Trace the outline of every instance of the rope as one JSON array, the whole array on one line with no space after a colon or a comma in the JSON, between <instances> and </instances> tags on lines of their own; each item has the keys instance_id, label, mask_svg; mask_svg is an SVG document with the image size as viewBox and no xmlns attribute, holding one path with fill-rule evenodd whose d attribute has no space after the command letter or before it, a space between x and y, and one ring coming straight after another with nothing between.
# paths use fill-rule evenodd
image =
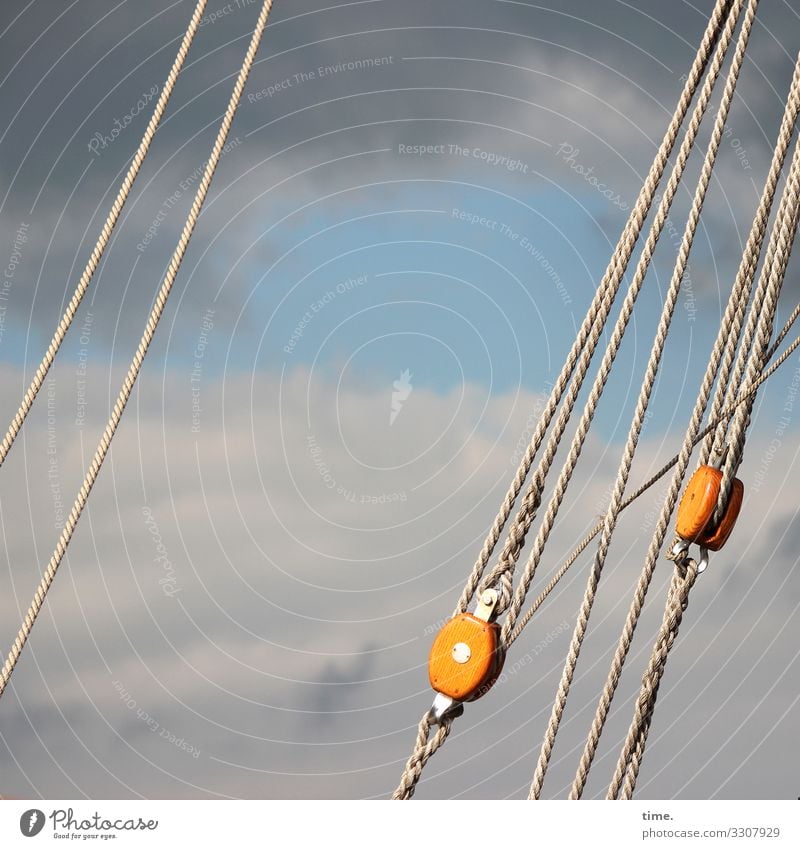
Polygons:
<instances>
[{"instance_id":1,"label":"rope","mask_svg":"<svg viewBox=\"0 0 800 849\"><path fill-rule=\"evenodd\" d=\"M738 359L744 363L746 348L750 348L746 363L747 380L751 380L763 370L767 348L771 337L780 294L798 226L800 183L793 161L768 248L767 258L761 272L758 289L755 299L760 306L751 310L743 342ZM755 398L747 405L740 407L730 424L727 435L727 444L729 448L728 460L723 467L723 475L720 494L714 519L718 522L724 511L736 471L741 464L746 434L750 421ZM741 379L736 368L734 380ZM753 339L752 345L748 347L748 339Z\"/></svg>"},{"instance_id":2,"label":"rope","mask_svg":"<svg viewBox=\"0 0 800 849\"><path fill-rule=\"evenodd\" d=\"M144 134L114 201L87 264L53 336L45 354L0 445L0 467L4 461L26 418L76 314L96 269L100 262L131 189L143 163L167 105L205 9L207 0L198 0L197 4Z\"/></svg>"},{"instance_id":3,"label":"rope","mask_svg":"<svg viewBox=\"0 0 800 849\"><path fill-rule=\"evenodd\" d=\"M620 786L624 778L622 798L631 798L642 759L659 686L665 670L669 653L677 637L678 630L688 603L688 597L697 577L697 563L690 559L686 566L677 563L662 624L647 671L643 677L642 686L635 710L634 719L629 730L617 767L608 790L607 799L615 799L619 796Z\"/></svg>"},{"instance_id":4,"label":"rope","mask_svg":"<svg viewBox=\"0 0 800 849\"><path fill-rule=\"evenodd\" d=\"M731 0L717 0L671 121L609 265L565 364L509 491L454 611L454 616L465 611L481 580L482 575L555 411L570 375L575 367L574 360L581 351L577 371L543 457L523 500L522 508L510 530L500 570L494 570L484 585L496 579L500 593L497 609L502 612L509 604L512 575L517 556L534 516L544 475L549 468L570 415L609 311L677 136L715 43L719 41L710 70L693 113L668 184L644 249L648 260L641 259L637 271L647 264L663 227L680 178L693 145L732 35L730 25L720 34L720 22L731 5ZM421 760L425 744L420 735L424 727L426 736L432 727L426 715L421 722L413 753L403 774L407 783L415 774L414 785L427 759ZM642 271L631 286L624 307L626 324L635 300L631 292L640 288L644 275ZM500 641L506 645L514 623L506 618ZM523 592L521 600L515 602L514 621L526 596ZM411 798L403 795L395 798Z\"/></svg>"},{"instance_id":5,"label":"rope","mask_svg":"<svg viewBox=\"0 0 800 849\"><path fill-rule=\"evenodd\" d=\"M559 404L566 386L577 366L577 370L570 393L565 403L566 415L558 418L556 446L563 432L632 253L680 129L719 34L721 21L732 0L717 0L670 123L607 268L558 378L512 483L459 599L454 615L465 611L481 581L483 574ZM481 589L499 584L500 593L498 612L505 610L510 602L511 579L518 555L538 507L542 482L535 477L525 494L519 511L509 530L507 541L497 565L483 583Z\"/></svg>"},{"instance_id":6,"label":"rope","mask_svg":"<svg viewBox=\"0 0 800 849\"><path fill-rule=\"evenodd\" d=\"M722 136L744 57L759 0L751 0L748 6L720 103L665 301L618 472L594 561L578 616L528 798L538 800L558 732L599 583L623 499L634 457L682 283ZM732 34L739 11L735 5L730 14L728 29Z\"/></svg>"},{"instance_id":7,"label":"rope","mask_svg":"<svg viewBox=\"0 0 800 849\"><path fill-rule=\"evenodd\" d=\"M680 180L727 51L743 0L735 0L702 89L670 178L666 187L625 299L570 447L568 456L563 466L524 571L502 627L500 639L503 645L511 632L523 605L529 588L583 446L584 441L644 280L655 248L665 223ZM549 442L540 465L544 466L551 461L556 449L558 434L553 434Z\"/></svg>"},{"instance_id":8,"label":"rope","mask_svg":"<svg viewBox=\"0 0 800 849\"><path fill-rule=\"evenodd\" d=\"M416 744L393 799L407 799L412 796L424 765L436 750L443 744L452 723L452 719L445 720L449 729L429 751L426 740L432 726L426 713L421 722ZM587 535L554 575L523 617L519 620L506 645L511 645L521 634L524 628L561 579L604 526L604 522L599 522ZM695 446L714 430L716 426L731 416L740 405L757 392L758 388L776 372L800 346L800 336L798 336L776 362L751 385L747 386L733 405L722 410L719 418L711 421L694 439ZM620 509L625 509L651 487L678 463L680 454L675 456L625 500ZM798 304L768 353L767 360L771 359L780 343L800 315L800 304Z\"/></svg>"},{"instance_id":9,"label":"rope","mask_svg":"<svg viewBox=\"0 0 800 849\"><path fill-rule=\"evenodd\" d=\"M774 257L774 262L763 265L759 286L764 292L763 303L767 305L760 307L755 297L748 318L748 326L755 323L756 348L748 363L747 376L749 383L756 375L753 362L763 361L762 344L768 342L778 298L796 229L800 207L800 144L796 143L789 172L770 239L768 255ZM637 700L634 716L609 791L609 797L613 798L617 795L621 773L626 772L622 798L630 798L634 788L657 695L658 684L663 673L669 651L674 641L682 612L676 612L676 589L667 600L664 622ZM684 609L694 580L689 581L692 572L690 567L678 594ZM743 422L748 415L742 411L752 408L753 395L748 403L737 408L734 419ZM668 624L670 637L666 643L663 634ZM744 436L742 431L741 438L743 444ZM752 320L757 313L757 320Z\"/></svg>"},{"instance_id":10,"label":"rope","mask_svg":"<svg viewBox=\"0 0 800 849\"><path fill-rule=\"evenodd\" d=\"M400 782L392 797L393 800L408 800L412 798L424 767L430 758L443 744L449 735L453 720L449 718L444 718L432 738L428 740L432 724L429 713L425 713L419 724L417 736L414 748L401 777Z\"/></svg>"},{"instance_id":11,"label":"rope","mask_svg":"<svg viewBox=\"0 0 800 849\"><path fill-rule=\"evenodd\" d=\"M110 417L52 556L45 571L0 674L0 698L4 692L69 544L82 512L109 448L157 327L198 219L260 43L272 5L273 0L265 0L209 158L181 235L172 257L165 277L147 321L145 329L123 383Z\"/></svg>"},{"instance_id":12,"label":"rope","mask_svg":"<svg viewBox=\"0 0 800 849\"><path fill-rule=\"evenodd\" d=\"M594 526L554 574L545 588L518 622L507 642L507 648L519 637L526 626L559 582L595 537L600 533L604 526L604 519ZM746 387L744 393L737 398L732 407L722 409L719 419L714 419L693 438L692 447L697 445L721 423L730 418L738 407L749 399L765 381L769 379L794 351L800 348L800 335L770 368L753 384ZM667 472L678 464L681 454L676 454L621 504L620 512L628 507L663 477ZM767 360L771 359L780 343L800 314L799 303L768 353Z\"/></svg>"},{"instance_id":13,"label":"rope","mask_svg":"<svg viewBox=\"0 0 800 849\"><path fill-rule=\"evenodd\" d=\"M680 452L677 457L677 466L645 562L592 724L569 797L577 800L581 796L628 653L672 513L686 472L693 447L715 427L714 421L698 436L701 421L707 406L712 386L719 373L718 386L724 386L728 376L723 375L721 366L731 362L739 339L745 311L751 294L754 274L763 245L763 241L779 178L791 140L800 107L800 60L798 60L769 171L728 303L711 353ZM800 313L800 305L787 322L769 354L770 358ZM755 394L756 386L751 393L739 399L737 407ZM720 404L715 404L716 414L721 413Z\"/></svg>"}]
</instances>

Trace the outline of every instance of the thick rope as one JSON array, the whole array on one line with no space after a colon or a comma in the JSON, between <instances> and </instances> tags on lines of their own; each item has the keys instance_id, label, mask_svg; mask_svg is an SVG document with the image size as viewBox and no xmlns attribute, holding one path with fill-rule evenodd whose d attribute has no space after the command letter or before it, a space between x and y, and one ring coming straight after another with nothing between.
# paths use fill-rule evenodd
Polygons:
<instances>
[{"instance_id":1,"label":"thick rope","mask_svg":"<svg viewBox=\"0 0 800 849\"><path fill-rule=\"evenodd\" d=\"M635 786L655 705L658 689L665 670L668 657L676 639L683 615L688 604L688 597L697 577L697 563L690 559L686 565L677 563L660 631L646 672L643 677L639 696L636 702L634 717L623 747L618 764L607 794L607 799L615 799L619 796L620 785L625 780L621 798L630 799Z\"/></svg>"},{"instance_id":2,"label":"thick rope","mask_svg":"<svg viewBox=\"0 0 800 849\"><path fill-rule=\"evenodd\" d=\"M762 267L760 289L765 277L763 305L759 309L755 299L748 318L748 325L754 313L758 313L755 330L756 338L762 341L766 332L768 340L791 246L795 234L800 206L800 144L796 143L788 176L770 239L774 261ZM658 686L677 628L667 645L663 640L664 626L657 644L637 702L634 717L609 790L609 797L614 798L618 793L622 774L625 773L623 798L630 798L634 788L656 699ZM743 410L751 409L755 395L751 395L748 403L738 407L734 419L744 420ZM676 615L674 598L667 600L665 622ZM748 366L747 381L754 382L757 373ZM660 670L656 679L652 673L655 663ZM688 597L689 585L683 598L684 603Z\"/></svg>"},{"instance_id":3,"label":"thick rope","mask_svg":"<svg viewBox=\"0 0 800 849\"><path fill-rule=\"evenodd\" d=\"M265 0L212 149L180 238L172 257L165 277L147 321L144 332L127 373L108 422L56 546L16 638L0 673L0 698L4 692L63 558L116 431L162 314L199 216L263 35L273 0Z\"/></svg>"},{"instance_id":4,"label":"thick rope","mask_svg":"<svg viewBox=\"0 0 800 849\"><path fill-rule=\"evenodd\" d=\"M782 280L792 243L787 246L785 240L793 224L789 223L782 243L779 235L775 238L775 230L768 245L767 252L754 298L754 309L751 310L733 370L733 377L730 376L730 363L727 363L727 370L723 370L711 413L736 396L747 371L751 376L763 367L763 360L750 363L750 357L754 349L754 343L759 346L762 358L769 338L758 337L757 328L767 294L771 269L776 261L784 263L784 271L779 275ZM733 476L740 460L739 445L733 445L728 457L734 462L726 463L717 511L717 518L726 504ZM720 457L726 443L728 426L718 427L713 440L709 439L703 447L702 462L706 462L712 453ZM776 215L786 223L785 213L781 207ZM766 308L773 313L778 303L768 303ZM789 203L789 197L784 193L782 203ZM794 83L790 98L797 96Z\"/></svg>"},{"instance_id":5,"label":"thick rope","mask_svg":"<svg viewBox=\"0 0 800 849\"><path fill-rule=\"evenodd\" d=\"M644 714L634 741L628 750L628 768L633 763L638 764L635 768L638 775L638 770L644 755L647 735L651 724L653 713L653 709L647 709ZM666 612L673 604L684 574L683 569L675 568L667 596L665 617L662 621L662 626L669 616ZM619 786L623 778L621 769L619 776L613 776L608 795L609 799L619 797ZM688 598L680 607L681 616L686 609ZM633 785L629 791L633 793Z\"/></svg>"},{"instance_id":6,"label":"thick rope","mask_svg":"<svg viewBox=\"0 0 800 849\"><path fill-rule=\"evenodd\" d=\"M421 721L415 746L393 799L409 799L413 793L425 763L443 743L449 733L452 720L446 720L448 730L442 735L436 735L435 742L429 750L427 739L432 725L427 712ZM564 575L603 528L605 522L600 522L590 532L557 571L543 591L520 620L508 641L508 646L517 639L524 628ZM718 419L713 420L695 437L694 446L712 432L717 425L731 417L737 408L757 392L758 388L776 372L800 346L800 336L798 336L772 366L751 385L744 387L743 392L733 405L722 409ZM636 490L623 504L621 509L625 509L659 480L678 463L680 455L676 455ZM766 359L771 359L781 341L800 315L800 304L798 304L771 348Z\"/></svg>"},{"instance_id":7,"label":"thick rope","mask_svg":"<svg viewBox=\"0 0 800 849\"><path fill-rule=\"evenodd\" d=\"M558 378L512 483L459 599L454 615L466 610L481 580L483 574L562 397L565 388L577 365L574 390L566 401L571 411L605 323L666 165L691 102L718 37L722 19L732 0L718 0L688 75L677 106L655 158L608 266ZM500 583L499 611L505 610L509 602L511 573L538 506L542 482L534 478L526 493L519 512L510 528L506 544L496 567L483 583L482 589ZM570 413L555 425L560 430L559 439Z\"/></svg>"},{"instance_id":8,"label":"thick rope","mask_svg":"<svg viewBox=\"0 0 800 849\"><path fill-rule=\"evenodd\" d=\"M764 282L764 295L762 303L757 312L751 310L747 330L754 324L753 340L746 367L746 378L749 382L763 370L767 350L772 333L778 302L796 235L800 213L800 171L795 172L795 162L793 161L771 239L768 250L772 249L772 263L763 265L759 285ZM730 424L727 435L728 459L722 468L723 474L720 495L714 519L718 522L723 514L734 478L742 459L746 434L751 418L755 397L738 409ZM747 332L740 352L744 351L747 340Z\"/></svg>"},{"instance_id":9,"label":"thick rope","mask_svg":"<svg viewBox=\"0 0 800 849\"><path fill-rule=\"evenodd\" d=\"M800 109L800 59L797 65L769 171L732 290L705 373L677 461L677 466L631 605L592 724L569 797L577 800L581 796L630 647L663 541L688 465L692 449L704 436L697 433L707 406L712 387L724 361L730 362L735 351L752 288L754 274L762 248L776 189ZM800 306L787 322L768 356L773 354L800 313ZM737 407L755 394L755 389L745 398L740 397ZM713 432L714 420L702 433ZM725 385L721 375L716 385ZM717 416L723 410L717 405Z\"/></svg>"},{"instance_id":10,"label":"thick rope","mask_svg":"<svg viewBox=\"0 0 800 849\"><path fill-rule=\"evenodd\" d=\"M429 741L432 724L430 714L426 713L419 723L417 736L414 748L401 777L400 782L392 797L393 800L409 800L413 796L425 765L433 754L438 750L448 737L452 724L453 718L444 718Z\"/></svg>"},{"instance_id":11,"label":"thick rope","mask_svg":"<svg viewBox=\"0 0 800 849\"><path fill-rule=\"evenodd\" d=\"M626 326L657 242L665 224L668 212L678 187L679 181L697 136L701 120L707 108L711 93L719 75L721 66L730 43L743 0L738 0L733 4L736 8L736 13L726 26L721 35L717 36L720 18L732 4L728 2L718 2L688 79L681 98L681 104L687 97L691 100L692 92L686 92L694 79L694 87L708 60L708 55L718 37L719 41L710 70L703 86L679 152L668 183L660 203L658 212L652 226L639 263L635 277L622 308L622 314L616 325L614 337L607 349L601 369L602 374L595 382L589 404L595 405L600 395ZM553 433L550 438L543 458L526 494L520 516L515 526L518 530L516 539L514 539L514 528L510 534L510 542L506 546L506 551L515 548L514 561L533 518L533 513L538 505L539 492L543 484L544 477L549 469L580 389L591 355L585 345L578 372L573 380ZM568 378L567 369L562 374L562 379L551 397L552 409L550 413L546 412L529 447L528 455L523 460L522 468L529 469L536 449L541 444L547 424L558 402L564 383ZM456 614L465 610L478 585L489 554L486 545L469 578L455 611ZM507 517L514 499L518 493L524 479L524 475L513 484L509 495L513 494L510 502L507 500L495 525L496 531L491 533L487 545L493 546ZM492 578L497 580L501 594L499 607L502 609L507 603L507 596L510 591L514 562L510 566L498 574L497 570L493 570ZM501 637L501 642L505 645L511 634L514 622L507 617ZM593 351L602 332L602 328L596 325L588 340ZM577 452L575 449L576 441L573 441L573 452L568 462L576 462L586 430L578 437L579 441ZM519 595L514 600L516 608L512 618L515 619L524 600L524 592L520 600ZM658 154L669 156L669 150L674 142L674 137L666 150L667 138ZM627 250L626 265L632 251L635 237L628 235L628 240L632 240ZM529 561L526 570L528 586L533 577ZM585 415L582 421L587 430L592 417ZM552 524L557 509L544 519ZM680 124L668 131L668 136L677 134ZM562 491L559 501L566 486L562 476L559 480ZM608 299L608 304L602 308L607 312L612 302ZM642 221L637 221L636 228L641 229ZM653 185L650 195L651 199L656 185ZM626 241L625 232L620 243ZM519 532L519 524L522 523L521 536ZM624 273L624 268L618 272L620 276ZM659 166L663 172L664 163ZM544 537L550 532L548 527ZM567 482L571 473L571 469L567 477ZM532 508L526 513L526 507ZM588 324L588 317L583 326ZM653 167L658 164L658 158ZM486 579L484 585L490 582ZM683 106L683 115L686 110Z\"/></svg>"},{"instance_id":12,"label":"thick rope","mask_svg":"<svg viewBox=\"0 0 800 849\"><path fill-rule=\"evenodd\" d=\"M550 760L588 624L595 597L623 500L632 464L671 324L703 206L744 57L759 0L750 0L735 50L680 246L651 351L605 520L598 547L576 623L528 798L538 799ZM734 9L729 20L731 31L735 25Z\"/></svg>"},{"instance_id":13,"label":"thick rope","mask_svg":"<svg viewBox=\"0 0 800 849\"><path fill-rule=\"evenodd\" d=\"M581 452L583 444L645 278L656 246L664 226L697 133L730 43L743 0L735 0L718 45L671 175L663 194L657 212L609 342L574 436L528 560L501 630L501 642L504 646L520 612ZM558 433L551 435L539 468L552 461L557 445Z\"/></svg>"},{"instance_id":14,"label":"thick rope","mask_svg":"<svg viewBox=\"0 0 800 849\"><path fill-rule=\"evenodd\" d=\"M84 270L43 358L0 445L0 467L4 461L27 416L77 312L102 257L161 120L201 20L208 0L198 0L197 4L149 122Z\"/></svg>"},{"instance_id":15,"label":"thick rope","mask_svg":"<svg viewBox=\"0 0 800 849\"><path fill-rule=\"evenodd\" d=\"M515 478L459 600L454 615L465 611L480 582L487 563L529 470L575 365L574 360L581 351L577 371L543 458L523 500L523 506L511 530L504 552L509 560L499 574L493 569L492 580L496 580L500 591L499 608L504 609L509 603L511 577L518 552L533 519L543 481L542 471L549 468L573 407L594 350L603 330L597 316L601 315L603 325L649 209L656 189L711 52L717 44L713 62L694 110L669 181L645 246L647 260L640 260L639 268L648 263L666 220L666 216L693 145L732 35L729 25L720 35L720 22L731 5L731 0L718 0L696 55L673 117L601 284L555 387ZM404 776L405 782L428 762L419 760L425 744L418 735L413 754ZM500 639L505 646L510 636L513 624L507 621ZM633 307L632 286L628 294L627 320ZM430 733L431 723L424 717L420 727ZM525 595L517 605L515 620Z\"/></svg>"},{"instance_id":16,"label":"thick rope","mask_svg":"<svg viewBox=\"0 0 800 849\"><path fill-rule=\"evenodd\" d=\"M553 575L544 589L518 622L507 642L507 646L513 644L541 606L563 577L593 540L603 529L605 521L600 521L594 526ZM717 426L731 417L737 408L755 394L760 386L769 379L794 351L800 348L800 337L797 337L780 357L755 383L744 388L743 392L732 406L721 411L719 418L711 420L707 426L694 437L692 448L714 431ZM636 489L620 506L621 511L627 508L678 464L681 454L676 454L654 474ZM767 360L771 359L783 338L800 315L800 304L798 304L768 353Z\"/></svg>"}]
</instances>

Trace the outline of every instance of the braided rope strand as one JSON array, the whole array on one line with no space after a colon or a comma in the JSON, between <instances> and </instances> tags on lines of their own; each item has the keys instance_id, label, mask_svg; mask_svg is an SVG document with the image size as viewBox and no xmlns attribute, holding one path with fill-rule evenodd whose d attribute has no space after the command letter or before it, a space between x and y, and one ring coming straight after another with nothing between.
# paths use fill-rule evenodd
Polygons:
<instances>
[{"instance_id":1,"label":"braided rope strand","mask_svg":"<svg viewBox=\"0 0 800 849\"><path fill-rule=\"evenodd\" d=\"M509 490L458 601L454 615L465 611L475 592L537 453L577 363L574 390L565 402L571 411L623 276L677 137L719 34L721 22L732 0L717 0L668 128L608 266L558 378ZM484 588L498 581L506 573L511 573L538 505L541 481L534 479L529 487L520 510L509 531L509 535L498 565L482 586ZM498 612L505 610L509 601L507 597L508 582L504 582L498 606ZM569 413L557 422L558 441L566 425Z\"/></svg>"},{"instance_id":2,"label":"braided rope strand","mask_svg":"<svg viewBox=\"0 0 800 849\"><path fill-rule=\"evenodd\" d=\"M721 362L736 348L753 281L777 185L800 108L800 59L795 68L794 78L779 132L770 169L740 265L705 373L676 464L677 469L672 479L657 527L664 530L655 533L648 552L596 711L579 764L569 798L580 798L625 664L666 532L689 462L693 447L716 427L713 421L702 433L698 433L714 382L721 370ZM793 316L782 330L784 337L797 315ZM739 396L737 407L747 399ZM720 375L716 385L724 385ZM717 404L717 415L723 411Z\"/></svg>"},{"instance_id":3,"label":"braided rope strand","mask_svg":"<svg viewBox=\"0 0 800 849\"><path fill-rule=\"evenodd\" d=\"M796 143L788 177L770 239L773 261L763 267L759 288L763 285L764 295L761 308L757 308L755 300L748 318L748 326L753 323L756 346L748 359L747 378L751 380L757 373L758 364L763 362L762 350L766 349L771 333L774 316L800 214L800 143ZM625 773L622 797L628 799L632 797L657 696L658 687L668 655L676 636L681 614L676 612L675 601L667 601L664 624L644 679L631 724L608 794L618 793L621 772ZM744 434L755 395L747 403L737 408L734 420L743 429L734 437L732 452L735 458L743 445ZM683 607L687 602L693 579L682 591ZM724 466L727 472L736 467L733 462ZM669 624L668 639L663 636ZM687 572L687 584L692 569ZM751 322L756 312L758 318Z\"/></svg>"},{"instance_id":4,"label":"braided rope strand","mask_svg":"<svg viewBox=\"0 0 800 849\"><path fill-rule=\"evenodd\" d=\"M649 256L639 264L648 263L665 222L668 210L695 139L732 35L730 25L720 34L720 22L731 6L731 0L717 0L674 114L627 225L576 341L583 345L578 370L537 473L528 489L521 514L510 531L506 550L519 549L533 518L533 510L538 506L538 489L542 484L541 470L549 468L588 367L590 358L602 332L602 326L592 326L596 316L593 312L594 304L600 299L604 323L613 300L608 281L615 280L617 288L625 269L618 266L622 260L627 265L664 169L709 57L716 48L712 65L693 113L666 191L659 208L662 213L652 225L645 251L649 248ZM573 360L581 349L576 344L571 351L515 478L454 611L454 616L465 611L480 582L487 563L530 468L574 366ZM421 736L424 727L426 740L431 726L426 714L420 724L417 739L395 798L409 798L402 786L413 780L414 787L426 760L421 760L426 744ZM498 609L504 609L509 602L512 565L498 576L501 586ZM507 620L500 640L505 644L514 625ZM524 593L513 616L515 620L524 599ZM742 0L738 0L737 11L741 8ZM628 317L633 305L630 299Z\"/></svg>"},{"instance_id":5,"label":"braided rope strand","mask_svg":"<svg viewBox=\"0 0 800 849\"><path fill-rule=\"evenodd\" d=\"M725 125L743 61L759 0L751 0L747 9L717 113L705 157L652 347L633 418L623 453L594 561L581 605L532 783L529 798L538 799L549 763L584 639L597 590L623 499L632 464L682 284L713 169L716 161Z\"/></svg>"},{"instance_id":6,"label":"braided rope strand","mask_svg":"<svg viewBox=\"0 0 800 849\"><path fill-rule=\"evenodd\" d=\"M643 677L641 690L636 702L634 717L621 753L615 774L609 787L607 799L616 799L619 795L619 787L625 777L622 798L631 798L640 766L660 684L665 670L669 654L677 637L683 614L687 607L689 594L696 580L698 565L691 559L686 566L676 565L659 634L647 669Z\"/></svg>"},{"instance_id":7,"label":"braided rope strand","mask_svg":"<svg viewBox=\"0 0 800 849\"><path fill-rule=\"evenodd\" d=\"M0 698L4 692L63 558L116 431L160 319L198 219L239 103L251 68L261 41L273 0L265 0L260 13L214 144L178 243L169 264L167 272L147 321L145 329L127 373L109 419L51 558L47 566L0 674Z\"/></svg>"},{"instance_id":8,"label":"braided rope strand","mask_svg":"<svg viewBox=\"0 0 800 849\"><path fill-rule=\"evenodd\" d=\"M197 4L142 139L124 178L84 270L40 364L37 369L17 411L12 420L0 445L0 468L6 458L17 436L52 365L101 260L126 201L147 154L163 115L201 20L208 0L198 0Z\"/></svg>"},{"instance_id":9,"label":"braided rope strand","mask_svg":"<svg viewBox=\"0 0 800 849\"><path fill-rule=\"evenodd\" d=\"M578 460L584 443L638 296L640 292L659 238L662 232L688 158L726 54L744 1L735 0L718 45L683 143L661 200L647 240L604 355L561 471L528 560L501 630L501 640L503 644L513 628L521 609ZM542 464L549 462L553 457L558 434L554 434L548 444Z\"/></svg>"},{"instance_id":10,"label":"braided rope strand","mask_svg":"<svg viewBox=\"0 0 800 849\"><path fill-rule=\"evenodd\" d=\"M599 521L588 533L554 574L544 589L526 612L518 621L506 644L507 648L519 637L526 626L566 573L592 541L603 529L605 521ZM722 409L719 417L710 421L708 425L694 437L691 448L695 447L721 423L730 418L738 407L746 402L777 370L800 345L800 337L797 337L775 363L752 384L746 385L732 407ZM678 464L681 455L677 454L634 491L621 505L620 510L627 508ZM771 359L780 343L800 314L800 304L798 304L768 353L767 360Z\"/></svg>"},{"instance_id":11,"label":"braided rope strand","mask_svg":"<svg viewBox=\"0 0 800 849\"><path fill-rule=\"evenodd\" d=\"M393 800L410 800L413 796L425 765L435 752L442 746L449 735L453 720L452 718L444 718L429 741L428 739L432 725L430 713L426 713L422 718L419 724L415 746L402 774L399 784L392 797Z\"/></svg>"}]
</instances>

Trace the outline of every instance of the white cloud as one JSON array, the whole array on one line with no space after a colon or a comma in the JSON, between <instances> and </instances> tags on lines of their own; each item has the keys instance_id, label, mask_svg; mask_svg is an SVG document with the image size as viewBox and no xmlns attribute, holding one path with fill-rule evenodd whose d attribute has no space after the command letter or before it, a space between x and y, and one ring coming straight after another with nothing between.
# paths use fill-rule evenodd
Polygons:
<instances>
[{"instance_id":1,"label":"white cloud","mask_svg":"<svg viewBox=\"0 0 800 849\"><path fill-rule=\"evenodd\" d=\"M120 433L3 706L12 730L3 740L26 771L7 770L4 793L37 792L57 796L69 789L54 760L82 792L96 796L114 775L115 793L156 795L359 796L388 793L411 740L410 729L429 698L423 665L434 624L449 613L512 471L510 460L535 398L526 394L488 398L481 387L468 386L452 427L442 430L459 398L415 388L407 416L388 427L389 385L345 393L296 371L279 388L279 377L259 374L255 397L246 378L226 383L223 428L220 383L205 382L201 433L190 434L185 380L175 375L146 375ZM769 675L778 663L793 669L792 623L797 617L793 548L781 536L794 519L778 506L794 499L790 469L800 443L788 434L769 482L771 498L750 497L734 539L698 583L663 690L642 779L642 795L778 793L789 766L772 764L777 783L745 788L747 774L722 786L741 755L732 735L745 733L755 768L765 756L755 742L765 716L776 721L764 753L776 738L790 739L798 719L790 681ZM587 552L511 653L507 682L468 711L445 750L432 762L423 795L518 795L533 765L589 563ZM55 537L52 501L46 490L46 414L37 412L3 472L1 504L7 565L0 609L7 641ZM624 516L611 551L549 785L552 795L568 780L650 535L641 528L652 505L648 499ZM618 447L591 437L541 569L540 584L598 514L615 470ZM353 504L326 486L305 445L309 412L332 475L356 493L407 492L407 499L389 504ZM662 561L620 696L629 699L649 650L669 567ZM57 454L65 493L74 490L81 464L78 434L66 424ZM340 440L338 424L356 452L384 445L386 457L401 460L435 442L426 457L378 474ZM634 481L665 457L661 438L642 442ZM610 754L629 717L629 700L609 725ZM198 759L152 731L148 719L200 751ZM60 406L73 390L71 372L55 375ZM707 746L690 745L677 763L673 752L699 727ZM97 430L100 403L82 432L85 456ZM5 369L2 396L11 397L20 375ZM747 464L758 463L764 436L752 441ZM610 770L608 757L598 763L598 776ZM458 767L477 748L486 754ZM84 746L104 764L85 757Z\"/></svg>"}]
</instances>

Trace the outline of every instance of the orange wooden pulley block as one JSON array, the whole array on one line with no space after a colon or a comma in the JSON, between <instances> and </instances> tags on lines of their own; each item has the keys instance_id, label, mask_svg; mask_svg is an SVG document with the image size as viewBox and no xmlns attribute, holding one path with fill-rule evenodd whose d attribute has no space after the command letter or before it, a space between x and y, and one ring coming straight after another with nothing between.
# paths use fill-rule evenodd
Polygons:
<instances>
[{"instance_id":1,"label":"orange wooden pulley block","mask_svg":"<svg viewBox=\"0 0 800 849\"><path fill-rule=\"evenodd\" d=\"M502 654L499 650L499 626L464 612L448 621L439 632L433 643L429 657L429 681L434 690L458 701L471 701L483 695L491 686L502 668Z\"/></svg>"},{"instance_id":2,"label":"orange wooden pulley block","mask_svg":"<svg viewBox=\"0 0 800 849\"><path fill-rule=\"evenodd\" d=\"M722 476L721 470L707 465L701 465L694 473L690 479L679 505L676 522L676 533L685 540L693 541L703 530L711 519L715 510L719 495Z\"/></svg>"},{"instance_id":3,"label":"orange wooden pulley block","mask_svg":"<svg viewBox=\"0 0 800 849\"><path fill-rule=\"evenodd\" d=\"M737 519L743 502L744 488L742 481L736 478L733 482L725 512L719 523L715 526L706 526L697 539L697 544L713 551L718 551L725 545L732 531Z\"/></svg>"},{"instance_id":4,"label":"orange wooden pulley block","mask_svg":"<svg viewBox=\"0 0 800 849\"><path fill-rule=\"evenodd\" d=\"M689 482L679 505L676 522L676 533L684 540L695 542L704 547L716 551L720 549L728 539L738 517L742 503L744 489L743 484L738 478L734 480L725 513L720 522L715 525L710 524L717 505L723 474L721 470L704 464L696 470Z\"/></svg>"}]
</instances>

